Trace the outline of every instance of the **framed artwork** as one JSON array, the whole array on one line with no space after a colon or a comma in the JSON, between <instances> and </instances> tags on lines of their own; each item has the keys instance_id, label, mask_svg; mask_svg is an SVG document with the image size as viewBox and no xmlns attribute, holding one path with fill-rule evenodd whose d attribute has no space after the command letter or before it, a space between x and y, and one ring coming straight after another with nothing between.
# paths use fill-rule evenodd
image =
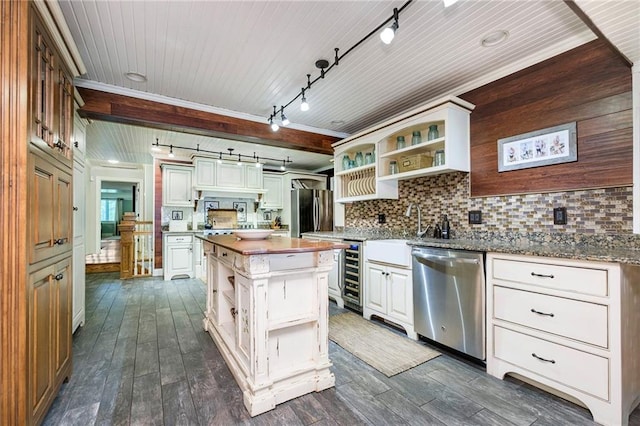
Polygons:
<instances>
[{"instance_id":1,"label":"framed artwork","mask_svg":"<svg viewBox=\"0 0 640 426\"><path fill-rule=\"evenodd\" d=\"M237 220L240 222L246 222L247 218L247 203L245 202L233 202L233 209L237 211Z\"/></svg>"},{"instance_id":2,"label":"framed artwork","mask_svg":"<svg viewBox=\"0 0 640 426\"><path fill-rule=\"evenodd\" d=\"M205 213L211 210L219 209L219 202L217 201L205 201L204 204L204 209Z\"/></svg>"},{"instance_id":3,"label":"framed artwork","mask_svg":"<svg viewBox=\"0 0 640 426\"><path fill-rule=\"evenodd\" d=\"M577 141L576 122L569 123L498 140L498 172L508 171L577 161Z\"/></svg>"},{"instance_id":4,"label":"framed artwork","mask_svg":"<svg viewBox=\"0 0 640 426\"><path fill-rule=\"evenodd\" d=\"M183 220L183 212L174 210L171 214L171 219L174 220Z\"/></svg>"}]
</instances>

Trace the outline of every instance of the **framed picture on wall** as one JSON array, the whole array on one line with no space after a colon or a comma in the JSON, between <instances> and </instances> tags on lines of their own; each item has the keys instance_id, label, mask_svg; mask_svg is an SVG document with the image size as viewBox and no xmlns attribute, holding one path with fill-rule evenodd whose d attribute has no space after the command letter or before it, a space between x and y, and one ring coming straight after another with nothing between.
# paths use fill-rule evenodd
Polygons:
<instances>
[{"instance_id":1,"label":"framed picture on wall","mask_svg":"<svg viewBox=\"0 0 640 426\"><path fill-rule=\"evenodd\" d=\"M247 203L245 202L233 202L233 209L237 211L237 218L238 222L246 222L247 218Z\"/></svg>"},{"instance_id":2,"label":"framed picture on wall","mask_svg":"<svg viewBox=\"0 0 640 426\"><path fill-rule=\"evenodd\" d=\"M219 202L217 201L205 201L204 204L204 209L205 213L210 210L220 209L219 208Z\"/></svg>"},{"instance_id":3,"label":"framed picture on wall","mask_svg":"<svg viewBox=\"0 0 640 426\"><path fill-rule=\"evenodd\" d=\"M577 161L577 142L576 121L565 124L505 138L498 140L498 172L508 171Z\"/></svg>"},{"instance_id":4,"label":"framed picture on wall","mask_svg":"<svg viewBox=\"0 0 640 426\"><path fill-rule=\"evenodd\" d=\"M174 220L183 220L183 212L174 210L173 212L172 210L171 219Z\"/></svg>"}]
</instances>

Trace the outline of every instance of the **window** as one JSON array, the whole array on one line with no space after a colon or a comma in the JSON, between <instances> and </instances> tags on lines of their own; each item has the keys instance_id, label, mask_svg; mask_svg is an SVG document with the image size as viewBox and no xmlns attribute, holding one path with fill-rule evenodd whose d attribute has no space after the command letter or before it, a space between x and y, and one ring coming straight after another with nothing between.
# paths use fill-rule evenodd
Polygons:
<instances>
[{"instance_id":1,"label":"window","mask_svg":"<svg viewBox=\"0 0 640 426\"><path fill-rule=\"evenodd\" d=\"M103 222L116 222L116 205L117 199L101 199L101 211L100 220Z\"/></svg>"}]
</instances>

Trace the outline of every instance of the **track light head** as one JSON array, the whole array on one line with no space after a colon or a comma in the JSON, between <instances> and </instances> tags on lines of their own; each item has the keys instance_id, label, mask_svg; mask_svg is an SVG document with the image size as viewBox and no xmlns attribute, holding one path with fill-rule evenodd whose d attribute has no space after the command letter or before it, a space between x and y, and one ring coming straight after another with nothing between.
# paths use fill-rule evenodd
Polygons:
<instances>
[{"instance_id":1,"label":"track light head","mask_svg":"<svg viewBox=\"0 0 640 426\"><path fill-rule=\"evenodd\" d=\"M175 156L173 152L173 147L171 144L170 149L168 156L168 157L172 158L176 157Z\"/></svg>"},{"instance_id":2,"label":"track light head","mask_svg":"<svg viewBox=\"0 0 640 426\"><path fill-rule=\"evenodd\" d=\"M380 33L380 37L383 43L390 44L394 38L396 30L399 28L398 17L398 9L394 7L394 13L393 17L394 21L392 25L386 28Z\"/></svg>"},{"instance_id":3,"label":"track light head","mask_svg":"<svg viewBox=\"0 0 640 426\"><path fill-rule=\"evenodd\" d=\"M290 124L290 122L289 120L284 113L284 108L282 105L280 110L281 114L281 117L280 115L281 120L281 124L282 126L286 126Z\"/></svg>"}]
</instances>

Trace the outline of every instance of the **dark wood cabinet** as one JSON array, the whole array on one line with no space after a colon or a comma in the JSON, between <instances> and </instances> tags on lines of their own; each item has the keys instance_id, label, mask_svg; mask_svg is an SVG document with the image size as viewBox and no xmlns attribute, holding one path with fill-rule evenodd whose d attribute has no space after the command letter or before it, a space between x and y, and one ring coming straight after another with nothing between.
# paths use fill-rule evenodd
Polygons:
<instances>
[{"instance_id":1,"label":"dark wood cabinet","mask_svg":"<svg viewBox=\"0 0 640 426\"><path fill-rule=\"evenodd\" d=\"M32 264L72 250L72 220L73 216L72 211L73 196L72 189L72 176L68 171L51 161L42 153L34 148L29 157L29 201L31 224L29 228L29 241L30 263Z\"/></svg>"},{"instance_id":2,"label":"dark wood cabinet","mask_svg":"<svg viewBox=\"0 0 640 426\"><path fill-rule=\"evenodd\" d=\"M40 423L47 411L62 381L70 374L71 360L71 258L67 257L60 261L37 270L30 274L29 285L29 357L30 375L29 386L30 406L33 423Z\"/></svg>"},{"instance_id":3,"label":"dark wood cabinet","mask_svg":"<svg viewBox=\"0 0 640 426\"><path fill-rule=\"evenodd\" d=\"M72 80L34 7L30 10L30 43L28 91L30 103L28 108L30 129L29 134L27 162L27 234L28 238L27 249L28 278L27 287L28 312L27 321L27 424L38 424L42 422L62 383L71 373L72 337L72 294L73 280L72 265L73 231L73 179L72 175L73 95Z\"/></svg>"}]
</instances>

